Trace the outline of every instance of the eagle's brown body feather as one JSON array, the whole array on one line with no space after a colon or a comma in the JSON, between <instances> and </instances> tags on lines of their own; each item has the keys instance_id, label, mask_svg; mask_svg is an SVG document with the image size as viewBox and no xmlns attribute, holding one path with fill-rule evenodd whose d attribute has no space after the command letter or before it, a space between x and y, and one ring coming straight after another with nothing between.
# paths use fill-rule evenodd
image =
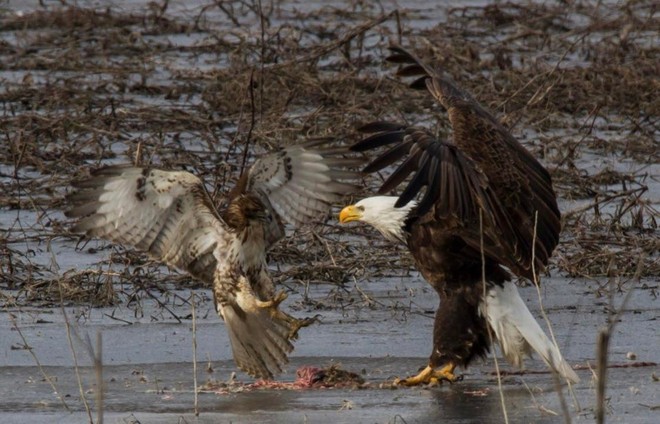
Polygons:
<instances>
[{"instance_id":1,"label":"eagle's brown body feather","mask_svg":"<svg viewBox=\"0 0 660 424\"><path fill-rule=\"evenodd\" d=\"M490 345L487 317L483 310L487 291L495 286L503 289L513 274L530 279L542 272L559 240L560 216L549 173L524 147L519 144L501 123L441 72L417 59L414 55L399 47L392 47L391 61L405 66L397 73L401 76L417 76L411 87L428 91L448 113L453 133L451 140L440 140L426 129L397 123L377 122L365 125L361 130L371 135L353 145L352 150L365 151L388 145L392 146L371 162L363 172L375 172L395 163L400 162L378 192L384 195L408 180L394 207L402 207L413 200L422 197L405 217L403 241L407 244L418 268L424 277L439 294L440 306L436 314L434 329L434 348L430 358L430 367L437 368L450 364L467 366L471 360L488 352ZM356 207L364 211L367 204L358 203L345 211L347 221L360 218L352 214ZM514 353L514 362L520 362Z\"/></svg>"}]
</instances>

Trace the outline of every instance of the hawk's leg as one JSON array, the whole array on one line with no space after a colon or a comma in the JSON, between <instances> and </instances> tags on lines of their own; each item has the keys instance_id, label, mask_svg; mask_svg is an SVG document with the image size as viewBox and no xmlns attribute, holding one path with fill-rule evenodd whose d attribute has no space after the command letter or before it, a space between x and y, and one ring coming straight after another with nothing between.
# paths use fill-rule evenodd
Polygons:
<instances>
[{"instance_id":1,"label":"hawk's leg","mask_svg":"<svg viewBox=\"0 0 660 424\"><path fill-rule=\"evenodd\" d=\"M293 340L297 339L299 330L310 325L318 320L318 316L310 318L300 319L294 317L280 310L279 305L289 296L283 291L279 291L271 300L265 301L257 300L257 305L261 308L267 309L273 320L286 322L288 325L288 332L289 330L288 338Z\"/></svg>"},{"instance_id":2,"label":"hawk's leg","mask_svg":"<svg viewBox=\"0 0 660 424\"><path fill-rule=\"evenodd\" d=\"M283 291L279 291L271 300L265 301L257 300L257 305L261 308L267 308L273 310L277 310L278 306L289 296Z\"/></svg>"}]
</instances>

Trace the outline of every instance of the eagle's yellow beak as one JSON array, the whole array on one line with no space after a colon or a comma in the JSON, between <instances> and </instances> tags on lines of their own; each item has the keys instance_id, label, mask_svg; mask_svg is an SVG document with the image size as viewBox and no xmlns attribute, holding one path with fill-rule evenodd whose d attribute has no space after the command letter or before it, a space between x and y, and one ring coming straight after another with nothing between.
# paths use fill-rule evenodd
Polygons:
<instances>
[{"instance_id":1,"label":"eagle's yellow beak","mask_svg":"<svg viewBox=\"0 0 660 424\"><path fill-rule=\"evenodd\" d=\"M349 205L342 209L339 215L339 220L342 224L350 222L359 220L362 216L362 212L354 205Z\"/></svg>"}]
</instances>

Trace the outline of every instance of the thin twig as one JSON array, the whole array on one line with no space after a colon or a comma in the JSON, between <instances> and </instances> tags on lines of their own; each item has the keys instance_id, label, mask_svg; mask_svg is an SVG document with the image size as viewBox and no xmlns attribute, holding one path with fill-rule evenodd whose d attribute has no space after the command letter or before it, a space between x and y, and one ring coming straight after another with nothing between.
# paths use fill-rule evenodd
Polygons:
<instances>
[{"instance_id":1,"label":"thin twig","mask_svg":"<svg viewBox=\"0 0 660 424\"><path fill-rule=\"evenodd\" d=\"M77 353L73 343L72 333L71 328L64 305L62 289L61 284L59 284L60 296L60 304L65 324L68 342L72 355L74 368L80 396L88 416L90 424L93 423L93 418L91 409L86 399L85 392L80 373L77 357Z\"/></svg>"},{"instance_id":2,"label":"thin twig","mask_svg":"<svg viewBox=\"0 0 660 424\"><path fill-rule=\"evenodd\" d=\"M339 48L348 43L356 37L381 24L394 17L398 17L398 10L395 10L387 14L366 22L353 28L336 41L318 47L311 53L301 57L295 58L289 61L277 64L270 65L270 67L284 67L296 63L314 61Z\"/></svg>"},{"instance_id":3,"label":"thin twig","mask_svg":"<svg viewBox=\"0 0 660 424\"><path fill-rule=\"evenodd\" d=\"M197 351L196 328L196 316L195 297L195 293L191 293L191 300L192 322L192 343L193 365L193 373L194 395L194 412L195 416L199 416L198 391L197 368Z\"/></svg>"},{"instance_id":4,"label":"thin twig","mask_svg":"<svg viewBox=\"0 0 660 424\"><path fill-rule=\"evenodd\" d=\"M482 267L481 265L483 292L483 301L486 305L486 314L488 314L487 307L487 293L486 270L485 254L483 234L484 234L483 223L483 210L479 208L480 226L480 250ZM494 349L493 348L495 366L497 375L498 385L498 389L500 396L500 400L505 423L508 424L509 420L506 405L498 359ZM494 339L487 316L486 317L486 326L491 346L495 345Z\"/></svg>"},{"instance_id":5,"label":"thin twig","mask_svg":"<svg viewBox=\"0 0 660 424\"><path fill-rule=\"evenodd\" d=\"M619 309L614 313L615 309L613 304L614 282L613 277L610 281L611 286L609 291L610 301L610 314L608 318L609 321L607 326L599 331L597 343L597 366L596 373L597 377L596 424L604 424L605 420L605 398L607 383L607 369L609 345L612 334L622 312L624 311L633 291L632 289L628 291Z\"/></svg>"},{"instance_id":6,"label":"thin twig","mask_svg":"<svg viewBox=\"0 0 660 424\"><path fill-rule=\"evenodd\" d=\"M543 412L545 412L555 416L559 415L557 412L553 411L538 403L538 402L533 392L524 379L521 379L521 380L532 400L532 401L537 408Z\"/></svg>"},{"instance_id":7,"label":"thin twig","mask_svg":"<svg viewBox=\"0 0 660 424\"><path fill-rule=\"evenodd\" d=\"M541 89L543 88L543 84L558 70L560 65L564 60L568 54L575 46L579 42L589 34L585 34L577 39L564 51L562 56L549 73L547 73L543 82L522 108L519 109L515 112L520 112L542 101L553 88L557 82L561 81L562 75L558 76L554 82L552 82L541 94ZM520 120L520 118L509 125L509 130L511 130L517 125ZM505 100L500 106L501 107L505 105L518 91L514 95ZM526 88L526 84L523 88Z\"/></svg>"},{"instance_id":8,"label":"thin twig","mask_svg":"<svg viewBox=\"0 0 660 424\"><path fill-rule=\"evenodd\" d=\"M71 412L71 410L58 390L54 382L50 376L46 373L38 358L34 352L33 353L33 348L28 345L27 341L16 322L15 317L11 312L9 315L14 329L22 340L23 344L25 348L30 354L33 358L39 370L43 377L49 384L59 400L67 411Z\"/></svg>"},{"instance_id":9,"label":"thin twig","mask_svg":"<svg viewBox=\"0 0 660 424\"><path fill-rule=\"evenodd\" d=\"M254 69L252 69L250 74L249 85L248 89L250 101L251 115L250 126L248 130L244 146L243 147L243 153L240 170L239 179L245 171L248 155L249 150L252 139L252 135L256 124L256 108L254 90Z\"/></svg>"},{"instance_id":10,"label":"thin twig","mask_svg":"<svg viewBox=\"0 0 660 424\"><path fill-rule=\"evenodd\" d=\"M96 346L96 353L93 357L97 384L96 403L97 413L97 424L103 424L104 410L104 391L103 374L102 351L102 335L101 331L97 331Z\"/></svg>"},{"instance_id":11,"label":"thin twig","mask_svg":"<svg viewBox=\"0 0 660 424\"><path fill-rule=\"evenodd\" d=\"M538 216L538 211L535 211L535 217L532 244L532 252L531 261L533 282L536 288L540 310L545 321L555 349L559 352L559 347L554 334L553 329L544 307L537 273L535 263L535 250L537 234ZM560 380L557 376L558 372L556 368L561 364L550 363L551 369L555 386L559 399L564 419L567 424L570 424L572 421L563 393ZM566 380L569 386L569 390L572 390L572 386L570 380ZM548 353L549 358L552 358L549 351ZM574 398L577 403L577 399L574 396Z\"/></svg>"},{"instance_id":12,"label":"thin twig","mask_svg":"<svg viewBox=\"0 0 660 424\"><path fill-rule=\"evenodd\" d=\"M260 24L260 58L259 89L259 116L261 120L263 118L264 98L264 71L266 51L266 43L265 39L266 25L266 20L262 8L262 1L258 0L257 2Z\"/></svg>"}]
</instances>

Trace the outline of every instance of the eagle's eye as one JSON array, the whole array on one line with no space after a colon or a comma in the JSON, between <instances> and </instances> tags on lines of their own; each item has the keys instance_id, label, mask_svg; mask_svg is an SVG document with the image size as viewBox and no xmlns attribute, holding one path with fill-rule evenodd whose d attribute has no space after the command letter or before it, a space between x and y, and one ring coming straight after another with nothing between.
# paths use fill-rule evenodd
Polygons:
<instances>
[{"instance_id":1,"label":"eagle's eye","mask_svg":"<svg viewBox=\"0 0 660 424\"><path fill-rule=\"evenodd\" d=\"M357 205L357 209L361 212L364 212L365 208L364 206L360 205L358 207Z\"/></svg>"}]
</instances>

